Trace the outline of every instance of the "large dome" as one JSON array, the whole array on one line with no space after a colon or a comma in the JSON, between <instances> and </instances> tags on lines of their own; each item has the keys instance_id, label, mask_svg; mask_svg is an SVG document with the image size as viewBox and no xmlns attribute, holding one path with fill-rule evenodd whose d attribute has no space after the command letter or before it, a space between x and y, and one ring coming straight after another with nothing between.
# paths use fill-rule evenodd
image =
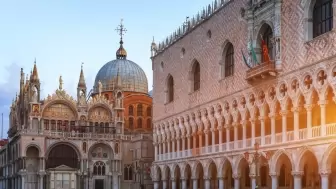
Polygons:
<instances>
[{"instance_id":1,"label":"large dome","mask_svg":"<svg viewBox=\"0 0 336 189\"><path fill-rule=\"evenodd\" d=\"M122 87L123 91L136 92L144 93L148 94L148 82L145 73L140 66L133 62L124 58L125 59L118 58L107 63L101 68L96 76L95 81L94 88L94 92L98 93L98 83L100 80L103 86L101 91L113 91L117 84L117 78L120 78L120 83Z\"/></svg>"}]
</instances>

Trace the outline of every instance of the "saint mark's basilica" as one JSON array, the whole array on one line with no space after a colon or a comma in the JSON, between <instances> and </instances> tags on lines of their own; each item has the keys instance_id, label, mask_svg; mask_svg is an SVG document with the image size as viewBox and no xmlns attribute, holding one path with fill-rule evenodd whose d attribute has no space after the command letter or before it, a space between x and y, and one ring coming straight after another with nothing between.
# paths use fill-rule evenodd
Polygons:
<instances>
[{"instance_id":1,"label":"saint mark's basilica","mask_svg":"<svg viewBox=\"0 0 336 189\"><path fill-rule=\"evenodd\" d=\"M121 36L120 47L116 53L116 59L105 64L97 73L94 85L92 90L88 90L85 80L83 68L79 71L79 78L76 97L71 97L63 87L63 78L59 76L59 86L54 86L58 89L43 100L40 93L41 87L36 61L30 76L26 76L22 68L21 70L20 89L10 108L10 124L8 134L8 144L3 146L0 150L0 189L108 189L151 188L150 168L154 155L152 141L152 99L148 91L148 85L147 78L143 70L135 63L127 59L127 53L123 46L123 41L122 37L125 30L121 23L119 31Z\"/></svg>"}]
</instances>

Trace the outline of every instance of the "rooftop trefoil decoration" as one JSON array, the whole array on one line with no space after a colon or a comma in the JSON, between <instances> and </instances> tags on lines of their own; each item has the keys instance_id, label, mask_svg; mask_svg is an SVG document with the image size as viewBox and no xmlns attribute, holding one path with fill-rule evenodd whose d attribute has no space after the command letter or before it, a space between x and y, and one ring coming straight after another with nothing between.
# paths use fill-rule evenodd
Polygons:
<instances>
[{"instance_id":1,"label":"rooftop trefoil decoration","mask_svg":"<svg viewBox=\"0 0 336 189\"><path fill-rule=\"evenodd\" d=\"M175 31L163 41L158 44L158 49L157 47L155 55L156 54L162 51L181 38L191 30L199 25L205 20L206 20L223 7L229 2L232 0L214 0L214 2L203 8L203 10L195 15L190 19L189 20L187 16L187 20Z\"/></svg>"}]
</instances>

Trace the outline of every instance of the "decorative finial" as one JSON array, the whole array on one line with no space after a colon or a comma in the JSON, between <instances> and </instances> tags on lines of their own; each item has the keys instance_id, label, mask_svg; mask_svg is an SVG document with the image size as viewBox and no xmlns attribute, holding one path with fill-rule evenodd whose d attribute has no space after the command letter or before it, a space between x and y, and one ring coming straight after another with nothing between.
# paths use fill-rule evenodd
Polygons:
<instances>
[{"instance_id":1,"label":"decorative finial","mask_svg":"<svg viewBox=\"0 0 336 189\"><path fill-rule=\"evenodd\" d=\"M63 90L63 80L61 75L60 74L59 81L59 90Z\"/></svg>"},{"instance_id":2,"label":"decorative finial","mask_svg":"<svg viewBox=\"0 0 336 189\"><path fill-rule=\"evenodd\" d=\"M34 63L36 66L36 58L35 56Z\"/></svg>"},{"instance_id":3,"label":"decorative finial","mask_svg":"<svg viewBox=\"0 0 336 189\"><path fill-rule=\"evenodd\" d=\"M81 65L81 69L83 69L84 62L82 62Z\"/></svg>"},{"instance_id":4,"label":"decorative finial","mask_svg":"<svg viewBox=\"0 0 336 189\"><path fill-rule=\"evenodd\" d=\"M124 43L123 42L122 38L123 39L124 32L125 34L127 30L126 29L125 27L124 29L123 20L122 18L120 24L116 29L116 31L119 33L120 37L120 44Z\"/></svg>"},{"instance_id":5,"label":"decorative finial","mask_svg":"<svg viewBox=\"0 0 336 189\"><path fill-rule=\"evenodd\" d=\"M127 53L125 49L123 47L123 36L126 31L127 31L123 24L123 19L121 19L121 23L120 24L116 29L117 33L118 32L120 36L120 46L116 53L116 58L119 59L126 59Z\"/></svg>"}]
</instances>

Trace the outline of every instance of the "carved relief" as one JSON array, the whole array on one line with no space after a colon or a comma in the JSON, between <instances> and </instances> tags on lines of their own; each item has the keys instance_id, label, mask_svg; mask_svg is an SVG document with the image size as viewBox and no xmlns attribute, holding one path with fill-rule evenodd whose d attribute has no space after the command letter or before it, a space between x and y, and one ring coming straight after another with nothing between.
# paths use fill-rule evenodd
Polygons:
<instances>
[{"instance_id":1,"label":"carved relief","mask_svg":"<svg viewBox=\"0 0 336 189\"><path fill-rule=\"evenodd\" d=\"M94 122L98 121L96 122L109 122L111 120L111 116L109 110L105 109L107 108L100 107L96 107L92 109L91 109L89 113L89 120Z\"/></svg>"}]
</instances>

